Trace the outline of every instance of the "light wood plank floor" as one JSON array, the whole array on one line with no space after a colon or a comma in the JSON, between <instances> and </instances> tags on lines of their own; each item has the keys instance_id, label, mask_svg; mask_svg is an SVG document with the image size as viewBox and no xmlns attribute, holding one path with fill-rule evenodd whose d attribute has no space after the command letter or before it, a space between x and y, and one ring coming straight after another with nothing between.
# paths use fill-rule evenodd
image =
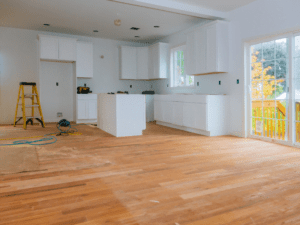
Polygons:
<instances>
[{"instance_id":1,"label":"light wood plank floor","mask_svg":"<svg viewBox=\"0 0 300 225\"><path fill-rule=\"evenodd\" d=\"M243 224L247 225L300 224L300 149L249 139L244 139L230 136L214 137L206 137L149 123L143 136L136 137L116 138L92 126L77 126L82 135L74 136L58 137L58 142L52 145L36 147L40 166L40 171L0 176L0 224L17 224L21 225L48 224L54 225L63 224L94 225L98 224L173 225L196 225ZM44 129L34 126L25 131L19 128L2 127L0 139L37 136L56 131L55 125L49 125ZM7 143L12 140L1 140L0 143Z\"/></svg>"}]
</instances>

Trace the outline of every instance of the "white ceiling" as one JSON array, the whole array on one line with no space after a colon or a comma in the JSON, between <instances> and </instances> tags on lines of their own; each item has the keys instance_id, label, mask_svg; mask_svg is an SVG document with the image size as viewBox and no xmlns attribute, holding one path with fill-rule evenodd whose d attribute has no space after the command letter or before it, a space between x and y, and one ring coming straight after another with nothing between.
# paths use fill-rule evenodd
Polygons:
<instances>
[{"instance_id":1,"label":"white ceiling","mask_svg":"<svg viewBox=\"0 0 300 225\"><path fill-rule=\"evenodd\" d=\"M192 16L179 14L165 11L125 4L104 0L0 0L0 26L19 28L42 31L47 31L105 38L119 40L131 41L152 42L166 36L188 28L204 21L203 19ZM122 23L119 27L114 25L114 19L121 19ZM131 27L138 27L141 29L137 31L130 30ZM51 24L50 28L42 25L46 23ZM159 29L154 28L155 25L160 25ZM98 33L93 33L93 30L98 30ZM140 38L136 38L133 36L140 36Z\"/></svg>"},{"instance_id":2,"label":"white ceiling","mask_svg":"<svg viewBox=\"0 0 300 225\"><path fill-rule=\"evenodd\" d=\"M246 5L252 2L257 1L255 0L172 0L172 1L194 5L196 6L219 11L226 12L233 10Z\"/></svg>"}]
</instances>

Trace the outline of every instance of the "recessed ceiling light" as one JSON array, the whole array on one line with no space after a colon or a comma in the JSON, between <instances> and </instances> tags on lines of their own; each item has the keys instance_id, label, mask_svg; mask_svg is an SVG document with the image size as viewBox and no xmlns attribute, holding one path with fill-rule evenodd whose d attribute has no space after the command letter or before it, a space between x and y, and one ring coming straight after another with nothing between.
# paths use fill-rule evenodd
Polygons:
<instances>
[{"instance_id":1,"label":"recessed ceiling light","mask_svg":"<svg viewBox=\"0 0 300 225\"><path fill-rule=\"evenodd\" d=\"M141 28L133 27L129 29L133 30L139 30Z\"/></svg>"},{"instance_id":2,"label":"recessed ceiling light","mask_svg":"<svg viewBox=\"0 0 300 225\"><path fill-rule=\"evenodd\" d=\"M154 26L154 28L159 28L161 26Z\"/></svg>"},{"instance_id":3,"label":"recessed ceiling light","mask_svg":"<svg viewBox=\"0 0 300 225\"><path fill-rule=\"evenodd\" d=\"M50 24L42 24L45 26L50 26Z\"/></svg>"},{"instance_id":4,"label":"recessed ceiling light","mask_svg":"<svg viewBox=\"0 0 300 225\"><path fill-rule=\"evenodd\" d=\"M97 30L93 30L93 32L97 33L99 31Z\"/></svg>"}]
</instances>

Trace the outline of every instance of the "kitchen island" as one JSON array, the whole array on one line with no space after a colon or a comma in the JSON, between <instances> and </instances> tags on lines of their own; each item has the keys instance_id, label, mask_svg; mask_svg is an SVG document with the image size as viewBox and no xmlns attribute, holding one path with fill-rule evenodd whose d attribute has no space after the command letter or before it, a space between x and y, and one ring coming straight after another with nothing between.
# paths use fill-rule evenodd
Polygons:
<instances>
[{"instance_id":1,"label":"kitchen island","mask_svg":"<svg viewBox=\"0 0 300 225\"><path fill-rule=\"evenodd\" d=\"M131 136L135 136L142 135L142 131L146 129L146 108L145 95L139 94L98 94L98 118L97 127L102 130L117 137Z\"/></svg>"}]
</instances>

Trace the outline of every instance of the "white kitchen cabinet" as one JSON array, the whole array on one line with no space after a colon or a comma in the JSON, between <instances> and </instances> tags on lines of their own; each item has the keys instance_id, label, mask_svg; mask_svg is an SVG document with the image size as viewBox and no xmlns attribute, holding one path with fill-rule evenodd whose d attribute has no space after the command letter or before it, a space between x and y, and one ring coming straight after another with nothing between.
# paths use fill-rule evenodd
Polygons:
<instances>
[{"instance_id":1,"label":"white kitchen cabinet","mask_svg":"<svg viewBox=\"0 0 300 225\"><path fill-rule=\"evenodd\" d=\"M137 80L146 80L167 79L167 72L169 59L168 48L168 44L164 43L159 43L146 47L138 47L120 46L120 79Z\"/></svg>"},{"instance_id":2,"label":"white kitchen cabinet","mask_svg":"<svg viewBox=\"0 0 300 225\"><path fill-rule=\"evenodd\" d=\"M195 121L195 117L197 112L195 110L195 106L194 108L195 103L183 103L183 126L188 127L194 127Z\"/></svg>"},{"instance_id":3,"label":"white kitchen cabinet","mask_svg":"<svg viewBox=\"0 0 300 225\"><path fill-rule=\"evenodd\" d=\"M174 118L172 116L173 112L173 106L172 102L166 101L168 102L164 102L162 105L162 115L163 121L170 123L174 122L173 121L172 119Z\"/></svg>"},{"instance_id":4,"label":"white kitchen cabinet","mask_svg":"<svg viewBox=\"0 0 300 225\"><path fill-rule=\"evenodd\" d=\"M163 121L163 102L161 101L154 101L154 120L161 121Z\"/></svg>"},{"instance_id":5,"label":"white kitchen cabinet","mask_svg":"<svg viewBox=\"0 0 300 225\"><path fill-rule=\"evenodd\" d=\"M93 43L87 42L77 42L77 49L76 72L76 77L81 78L93 78Z\"/></svg>"},{"instance_id":6,"label":"white kitchen cabinet","mask_svg":"<svg viewBox=\"0 0 300 225\"><path fill-rule=\"evenodd\" d=\"M59 60L70 61L76 61L76 55L77 57L76 50L76 39L59 38L58 41L59 59Z\"/></svg>"},{"instance_id":7,"label":"white kitchen cabinet","mask_svg":"<svg viewBox=\"0 0 300 225\"><path fill-rule=\"evenodd\" d=\"M39 35L39 37L40 59L44 60L55 61L69 61L71 62L76 61L76 39L57 37L58 36L53 36Z\"/></svg>"},{"instance_id":8,"label":"white kitchen cabinet","mask_svg":"<svg viewBox=\"0 0 300 225\"><path fill-rule=\"evenodd\" d=\"M157 124L200 134L208 136L228 135L228 119L229 105L228 96L222 95L202 95L192 94L188 95L180 94L174 94L172 95L154 95L154 111L155 119Z\"/></svg>"},{"instance_id":9,"label":"white kitchen cabinet","mask_svg":"<svg viewBox=\"0 0 300 225\"><path fill-rule=\"evenodd\" d=\"M228 30L228 26L227 22L223 21L215 21L211 23L206 24L191 31L187 33L186 52L185 58L186 68L186 73L190 75L203 75L220 73L224 73L228 72L228 61L229 47Z\"/></svg>"},{"instance_id":10,"label":"white kitchen cabinet","mask_svg":"<svg viewBox=\"0 0 300 225\"><path fill-rule=\"evenodd\" d=\"M137 55L137 79L142 80L148 80L148 56L149 52L148 47L138 47L137 49L136 47Z\"/></svg>"},{"instance_id":11,"label":"white kitchen cabinet","mask_svg":"<svg viewBox=\"0 0 300 225\"><path fill-rule=\"evenodd\" d=\"M172 123L179 126L183 126L183 107L184 103L180 102L172 102L173 113L172 114Z\"/></svg>"},{"instance_id":12,"label":"white kitchen cabinet","mask_svg":"<svg viewBox=\"0 0 300 225\"><path fill-rule=\"evenodd\" d=\"M77 94L77 112L76 123L96 123L97 121L97 110L98 112L97 103L97 94Z\"/></svg>"},{"instance_id":13,"label":"white kitchen cabinet","mask_svg":"<svg viewBox=\"0 0 300 225\"><path fill-rule=\"evenodd\" d=\"M156 43L156 44L149 46L149 79L166 79L167 77L168 64L169 60L169 56L168 52L169 48L167 43Z\"/></svg>"},{"instance_id":14,"label":"white kitchen cabinet","mask_svg":"<svg viewBox=\"0 0 300 225\"><path fill-rule=\"evenodd\" d=\"M203 130L207 130L207 119L208 121L207 115L208 109L206 108L207 106L207 104L203 104L193 103L194 117L194 122L192 128ZM183 115L184 117L186 116L184 115ZM215 110L217 110L216 108Z\"/></svg>"},{"instance_id":15,"label":"white kitchen cabinet","mask_svg":"<svg viewBox=\"0 0 300 225\"><path fill-rule=\"evenodd\" d=\"M137 48L135 47L125 46L121 46L120 49L120 79L127 79L131 80L131 79L135 80L138 78L137 75Z\"/></svg>"},{"instance_id":16,"label":"white kitchen cabinet","mask_svg":"<svg viewBox=\"0 0 300 225\"><path fill-rule=\"evenodd\" d=\"M94 100L88 100L88 119L97 119L97 101L96 99Z\"/></svg>"},{"instance_id":17,"label":"white kitchen cabinet","mask_svg":"<svg viewBox=\"0 0 300 225\"><path fill-rule=\"evenodd\" d=\"M39 40L40 56L41 59L50 60L57 60L58 58L58 39L57 37L45 36L39 36Z\"/></svg>"},{"instance_id":18,"label":"white kitchen cabinet","mask_svg":"<svg viewBox=\"0 0 300 225\"><path fill-rule=\"evenodd\" d=\"M88 101L86 100L80 100L80 98L77 102L77 119L88 119Z\"/></svg>"}]
</instances>

